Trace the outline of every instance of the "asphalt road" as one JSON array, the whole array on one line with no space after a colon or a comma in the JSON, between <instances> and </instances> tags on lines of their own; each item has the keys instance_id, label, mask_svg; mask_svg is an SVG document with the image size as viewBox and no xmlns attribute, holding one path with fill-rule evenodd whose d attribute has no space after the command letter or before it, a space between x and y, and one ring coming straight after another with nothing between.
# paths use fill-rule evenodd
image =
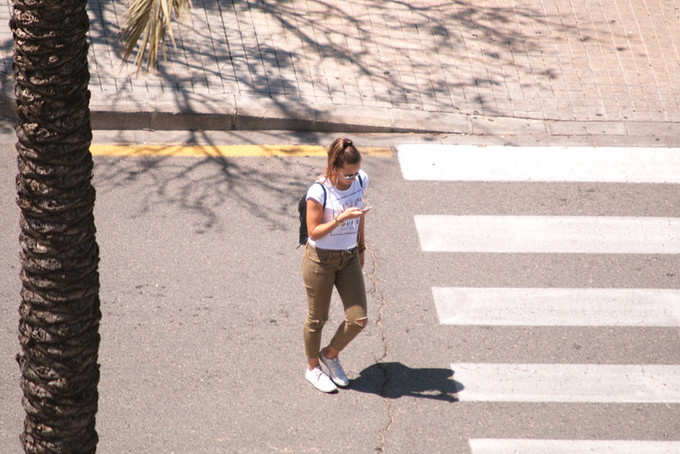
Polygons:
<instances>
[{"instance_id":1,"label":"asphalt road","mask_svg":"<svg viewBox=\"0 0 680 454\"><path fill-rule=\"evenodd\" d=\"M680 440L680 404L617 404L458 402L454 393L461 387L450 370L453 362L515 363L680 364L680 334L678 328L458 327L438 325L431 289L436 286L680 288L680 258L676 255L638 255L422 253L412 217L417 214L487 214L680 216L680 193L672 185L405 182L396 157L366 157L363 166L372 179L367 230L370 258L364 269L369 291L369 327L342 353L343 363L353 383L350 389L324 396L305 382L302 332L305 304L297 245L297 199L324 165L323 158L96 158L96 219L101 256L102 325L100 403L97 419L100 453L376 453L468 453L469 438L519 438ZM6 134L0 149L0 381L0 443L2 453L18 454L22 418L15 353L18 298L17 215L13 182L16 168L11 136ZM228 141L320 141L325 144L326 136L273 136L230 135ZM378 144L429 139L420 137L365 136L364 143ZM343 315L336 299L324 338L329 338ZM472 139L449 137L448 141Z\"/></svg>"}]
</instances>

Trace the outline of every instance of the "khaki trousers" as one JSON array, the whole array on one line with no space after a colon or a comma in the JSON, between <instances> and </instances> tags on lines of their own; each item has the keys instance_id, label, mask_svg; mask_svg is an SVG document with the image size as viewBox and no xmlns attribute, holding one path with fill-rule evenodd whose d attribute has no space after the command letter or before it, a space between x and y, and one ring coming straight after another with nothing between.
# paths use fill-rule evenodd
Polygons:
<instances>
[{"instance_id":1,"label":"khaki trousers","mask_svg":"<svg viewBox=\"0 0 680 454\"><path fill-rule=\"evenodd\" d=\"M314 358L318 357L320 349L322 329L328 318L330 304L333 287L337 288L344 307L345 321L341 323L329 345L339 351L343 350L347 345L363 328L357 321L367 320L367 307L365 286L357 249L346 251L341 251L318 249L307 243L302 261L302 273L308 301L308 311L304 327L304 345L307 358Z\"/></svg>"}]
</instances>

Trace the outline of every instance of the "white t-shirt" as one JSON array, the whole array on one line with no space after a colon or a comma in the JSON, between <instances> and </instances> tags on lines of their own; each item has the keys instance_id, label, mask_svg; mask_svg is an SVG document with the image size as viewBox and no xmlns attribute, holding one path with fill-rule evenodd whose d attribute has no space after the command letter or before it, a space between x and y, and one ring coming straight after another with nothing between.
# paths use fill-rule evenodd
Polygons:
<instances>
[{"instance_id":1,"label":"white t-shirt","mask_svg":"<svg viewBox=\"0 0 680 454\"><path fill-rule=\"evenodd\" d=\"M339 190L327 179L322 183L326 189L326 204L321 223L327 223L351 207L364 208L364 195L369 183L369 177L363 170L359 170L360 183L359 178L355 178L351 186L346 190ZM308 243L313 246L321 249L338 250L347 250L356 247L360 218L345 220L330 233L315 241L309 238ZM323 205L324 194L323 189L320 185L315 183L308 190L306 199L312 199Z\"/></svg>"}]
</instances>

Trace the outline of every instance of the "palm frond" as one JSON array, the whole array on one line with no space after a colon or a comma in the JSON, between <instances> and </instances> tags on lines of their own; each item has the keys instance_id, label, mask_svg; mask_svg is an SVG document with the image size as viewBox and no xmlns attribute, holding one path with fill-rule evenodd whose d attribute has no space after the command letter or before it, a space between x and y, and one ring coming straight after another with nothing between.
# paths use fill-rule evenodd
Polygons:
<instances>
[{"instance_id":1,"label":"palm frond","mask_svg":"<svg viewBox=\"0 0 680 454\"><path fill-rule=\"evenodd\" d=\"M183 13L191 9L191 0L131 0L125 18L125 26L122 32L123 47L124 53L123 61L127 61L134 50L138 47L135 59L138 73L142 67L146 55L146 70L157 68L159 55L165 56L165 46L168 37L172 45L176 47L172 26L173 21L182 17Z\"/></svg>"}]
</instances>

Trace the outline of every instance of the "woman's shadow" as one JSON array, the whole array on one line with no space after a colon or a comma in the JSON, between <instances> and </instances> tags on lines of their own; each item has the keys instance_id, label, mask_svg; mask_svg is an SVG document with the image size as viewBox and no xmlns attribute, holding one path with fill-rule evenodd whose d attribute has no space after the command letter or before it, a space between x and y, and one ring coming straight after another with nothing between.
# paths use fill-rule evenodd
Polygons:
<instances>
[{"instance_id":1,"label":"woman's shadow","mask_svg":"<svg viewBox=\"0 0 680 454\"><path fill-rule=\"evenodd\" d=\"M456 394L464 388L462 384L452 379L453 373L452 369L428 368L422 368L414 369L397 362L377 363L360 372L360 376L351 382L350 389L361 392L376 394L386 398L396 399L406 396L454 402L458 401Z\"/></svg>"}]
</instances>

